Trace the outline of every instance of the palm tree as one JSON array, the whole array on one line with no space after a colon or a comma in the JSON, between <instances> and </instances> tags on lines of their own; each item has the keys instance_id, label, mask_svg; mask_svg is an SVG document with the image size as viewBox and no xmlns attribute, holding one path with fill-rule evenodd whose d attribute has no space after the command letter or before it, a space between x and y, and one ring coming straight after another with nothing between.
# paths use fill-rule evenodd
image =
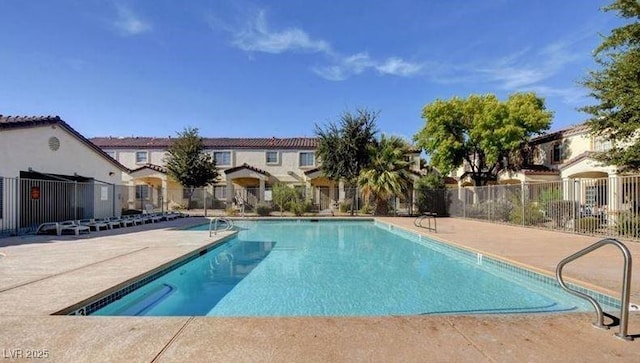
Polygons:
<instances>
[{"instance_id":1,"label":"palm tree","mask_svg":"<svg viewBox=\"0 0 640 363\"><path fill-rule=\"evenodd\" d=\"M399 137L393 136L387 137L383 134L376 146L370 148L371 158L370 165L360 173L358 180L358 185L362 188L365 198L373 197L375 205L375 215L387 214L388 208L388 202L391 197L394 197L406 195L412 182L409 169L410 163L406 158L409 147L408 143Z\"/></svg>"}]
</instances>

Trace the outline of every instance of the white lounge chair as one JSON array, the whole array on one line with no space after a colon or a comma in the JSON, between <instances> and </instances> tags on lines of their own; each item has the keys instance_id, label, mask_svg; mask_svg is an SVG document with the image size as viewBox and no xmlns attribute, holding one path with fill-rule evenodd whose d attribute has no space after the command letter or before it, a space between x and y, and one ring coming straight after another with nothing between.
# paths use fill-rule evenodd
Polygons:
<instances>
[{"instance_id":1,"label":"white lounge chair","mask_svg":"<svg viewBox=\"0 0 640 363\"><path fill-rule=\"evenodd\" d=\"M114 225L114 227L117 223L118 227L125 227L135 225L135 223L131 220L124 217L111 217L110 220Z\"/></svg>"},{"instance_id":2,"label":"white lounge chair","mask_svg":"<svg viewBox=\"0 0 640 363\"><path fill-rule=\"evenodd\" d=\"M78 221L78 224L81 225L87 226L91 229L89 230L99 231L102 229L106 230L110 228L109 224L103 221L101 221L93 219L83 219Z\"/></svg>"},{"instance_id":3,"label":"white lounge chair","mask_svg":"<svg viewBox=\"0 0 640 363\"><path fill-rule=\"evenodd\" d=\"M83 225L79 225L76 221L72 220L67 220L69 221L64 221L59 223L59 230L60 234L64 234L64 232L73 232L73 234L78 235L82 232L90 233L90 228L87 226Z\"/></svg>"},{"instance_id":4,"label":"white lounge chair","mask_svg":"<svg viewBox=\"0 0 640 363\"><path fill-rule=\"evenodd\" d=\"M38 234L54 234L59 235L61 234L60 230L60 226L58 222L46 222L48 223L43 223L38 226L35 233Z\"/></svg>"}]
</instances>

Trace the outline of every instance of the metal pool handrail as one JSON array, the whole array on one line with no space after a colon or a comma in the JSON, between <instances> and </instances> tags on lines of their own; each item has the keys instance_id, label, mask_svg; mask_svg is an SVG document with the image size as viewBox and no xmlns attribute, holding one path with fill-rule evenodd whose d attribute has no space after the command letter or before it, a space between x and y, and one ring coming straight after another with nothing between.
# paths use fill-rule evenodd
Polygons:
<instances>
[{"instance_id":1,"label":"metal pool handrail","mask_svg":"<svg viewBox=\"0 0 640 363\"><path fill-rule=\"evenodd\" d=\"M593 324L596 328L608 329L609 327L604 324L604 314L600 305L595 299L588 295L578 291L569 288L564 281L562 275L562 269L566 264L579 258L603 246L610 244L615 245L622 252L624 259L623 281L620 314L620 328L619 332L614 334L619 338L630 341L635 339L627 334L628 327L629 304L631 280L632 257L628 248L622 243L616 239L608 238L599 241L567 257L558 263L556 270L556 278L561 287L569 293L587 300L592 304L596 311L597 319Z\"/></svg>"},{"instance_id":2,"label":"metal pool handrail","mask_svg":"<svg viewBox=\"0 0 640 363\"><path fill-rule=\"evenodd\" d=\"M431 230L437 233L437 213L425 213L422 215L417 217L414 221L414 225L417 227L425 228L426 229ZM428 222L428 226L423 226L422 223L426 218ZM435 226L431 227L431 221L433 218L434 225Z\"/></svg>"},{"instance_id":3,"label":"metal pool handrail","mask_svg":"<svg viewBox=\"0 0 640 363\"><path fill-rule=\"evenodd\" d=\"M219 220L220 221L226 223L226 227L222 231L227 231L232 229L234 226L232 220L231 220L227 218L220 217L210 218L209 229L209 237L211 237L213 231L213 234L217 234L218 229L217 229ZM213 229L212 227L213 224Z\"/></svg>"}]
</instances>

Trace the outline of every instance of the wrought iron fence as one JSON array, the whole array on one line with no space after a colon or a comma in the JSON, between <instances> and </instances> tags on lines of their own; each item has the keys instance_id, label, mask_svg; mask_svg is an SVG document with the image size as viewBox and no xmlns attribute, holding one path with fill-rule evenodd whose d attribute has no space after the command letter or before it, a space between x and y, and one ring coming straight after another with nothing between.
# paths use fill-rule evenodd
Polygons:
<instances>
[{"instance_id":1,"label":"wrought iron fence","mask_svg":"<svg viewBox=\"0 0 640 363\"><path fill-rule=\"evenodd\" d=\"M609 236L640 240L640 176L613 176L606 178L590 178L568 179L556 182L530 183L449 189L431 190L421 195L415 191L403 197L393 198L387 201L387 213L391 215L410 215L422 212L434 212L443 215L576 233ZM190 190L181 188L164 190L150 185L114 185L97 181L83 182L14 178L0 178L0 235L27 233L35 230L39 224L72 219L99 218L119 215L128 209L163 211L167 209L193 210L197 214L236 213L240 212L255 213L259 207L275 208L271 187L233 187L216 186ZM299 185L297 192L307 212L327 211L348 213L353 208L356 214L374 213L375 200L366 196L357 188L304 187Z\"/></svg>"},{"instance_id":2,"label":"wrought iron fence","mask_svg":"<svg viewBox=\"0 0 640 363\"><path fill-rule=\"evenodd\" d=\"M456 189L442 190L449 215L457 217L482 220L495 223L503 223L583 234L621 237L627 239L640 239L640 200L639 176L614 176L606 178L589 178L569 179L558 182L534 183L527 183L512 185L494 185L479 187L465 187Z\"/></svg>"},{"instance_id":3,"label":"wrought iron fence","mask_svg":"<svg viewBox=\"0 0 640 363\"><path fill-rule=\"evenodd\" d=\"M16 178L0 178L0 235L13 234L22 234L34 231L42 223L81 219L110 217L119 213L121 206L119 201L115 198L117 186L97 181L89 182L82 182Z\"/></svg>"}]
</instances>

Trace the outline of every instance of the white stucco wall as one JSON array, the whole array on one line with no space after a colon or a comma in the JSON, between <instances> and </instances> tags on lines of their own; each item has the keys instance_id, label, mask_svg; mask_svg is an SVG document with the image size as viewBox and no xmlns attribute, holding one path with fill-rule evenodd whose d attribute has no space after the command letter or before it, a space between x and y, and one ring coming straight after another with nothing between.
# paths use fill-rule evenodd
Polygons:
<instances>
[{"instance_id":1,"label":"white stucco wall","mask_svg":"<svg viewBox=\"0 0 640 363\"><path fill-rule=\"evenodd\" d=\"M277 150L255 149L220 149L215 152L226 151L231 152L231 165L218 165L218 170L222 172L227 169L239 166L245 163L249 165L265 171L269 173L280 181L287 183L300 183L304 182L304 172L317 166L303 167L299 167L299 156L301 152L314 152L314 150ZM137 151L147 151L149 156L150 163L162 166L167 155L166 150L156 149L114 149L104 148L105 151L115 152L116 158L119 162L131 169L136 169L146 163L135 163L135 156ZM278 163L274 164L266 164L266 151L277 151L279 158ZM213 153L215 150L205 150L209 153ZM131 180L125 175L125 181ZM224 184L224 178L221 183Z\"/></svg>"},{"instance_id":2,"label":"white stucco wall","mask_svg":"<svg viewBox=\"0 0 640 363\"><path fill-rule=\"evenodd\" d=\"M65 129L56 124L43 126L0 130L0 177L9 178L19 178L21 170L27 172L31 168L34 172L73 176L74 174L112 184L122 184L123 174L122 170ZM118 199L114 200L113 188L107 188L104 194L94 194L94 217L98 218L109 216L114 208L118 214L120 206ZM0 220L0 226L11 229L16 222L14 217L10 222L8 216L16 216L16 205L9 202L11 198L5 193L5 199L2 206L5 220ZM50 140L54 136L59 142L59 148L55 150L50 149ZM110 207L105 209L104 197L111 201ZM8 181L5 186L7 189L10 182Z\"/></svg>"},{"instance_id":3,"label":"white stucco wall","mask_svg":"<svg viewBox=\"0 0 640 363\"><path fill-rule=\"evenodd\" d=\"M0 176L7 177L18 177L21 171L26 171L30 168L37 172L55 174L72 175L76 173L81 176L93 178L110 183L120 184L122 179L122 170L62 128L56 125L48 126L0 130ZM56 137L59 141L60 145L58 150L54 151L49 148L49 137Z\"/></svg>"}]
</instances>

